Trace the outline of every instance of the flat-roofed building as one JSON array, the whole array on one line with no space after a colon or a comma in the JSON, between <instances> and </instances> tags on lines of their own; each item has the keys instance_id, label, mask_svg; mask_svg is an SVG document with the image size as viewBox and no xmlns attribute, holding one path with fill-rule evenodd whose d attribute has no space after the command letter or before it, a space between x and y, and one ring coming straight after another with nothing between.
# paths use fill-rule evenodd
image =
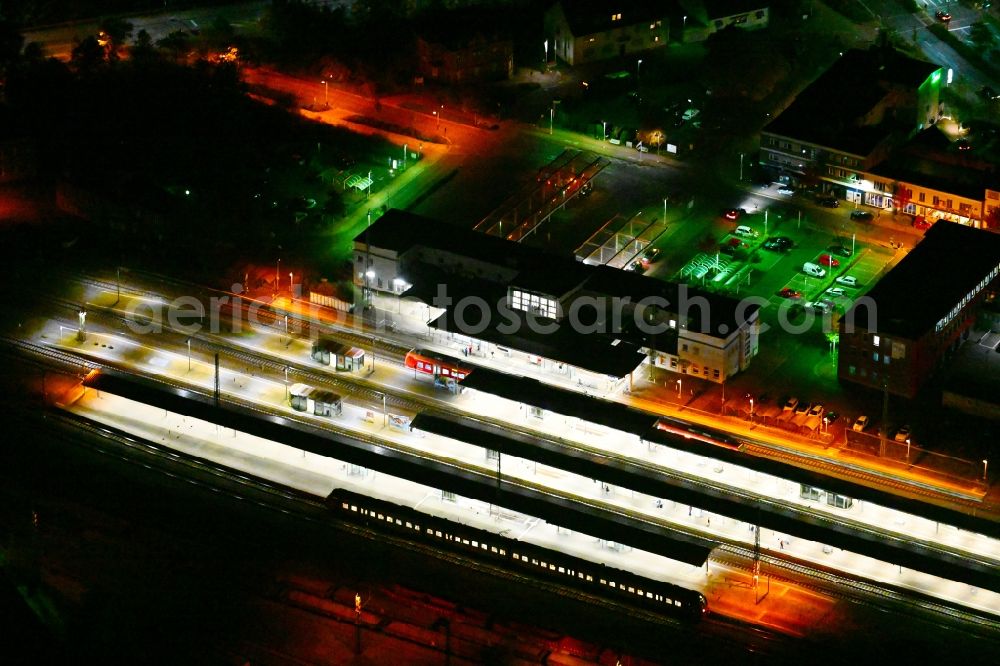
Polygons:
<instances>
[{"instance_id":1,"label":"flat-roofed building","mask_svg":"<svg viewBox=\"0 0 1000 666\"><path fill-rule=\"evenodd\" d=\"M1000 282L1000 236L950 222L939 222L929 229L922 241L869 291L865 298L853 305L839 323L838 377L842 380L912 398L945 362L949 354L960 345L975 318L976 307L983 299L994 296Z\"/></svg>"},{"instance_id":2,"label":"flat-roofed building","mask_svg":"<svg viewBox=\"0 0 1000 666\"><path fill-rule=\"evenodd\" d=\"M658 367L720 383L746 368L758 350L758 308L731 298L613 268L583 264L570 255L551 253L497 237L392 209L355 239L356 285L415 299L428 305L428 327L453 337L464 336L473 348L485 341L502 353L523 352L537 365L569 366L615 381L627 376L645 360L651 359ZM381 264L367 264L385 273L379 276L362 270L369 255L381 258ZM395 288L400 284L410 285L402 292Z\"/></svg>"}]
</instances>

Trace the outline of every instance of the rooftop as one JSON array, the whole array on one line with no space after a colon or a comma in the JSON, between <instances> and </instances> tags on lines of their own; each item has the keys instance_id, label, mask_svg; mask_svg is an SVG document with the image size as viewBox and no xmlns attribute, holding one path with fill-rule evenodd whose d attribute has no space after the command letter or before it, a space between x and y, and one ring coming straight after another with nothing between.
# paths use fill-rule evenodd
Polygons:
<instances>
[{"instance_id":1,"label":"rooftop","mask_svg":"<svg viewBox=\"0 0 1000 666\"><path fill-rule=\"evenodd\" d=\"M607 376L622 377L634 370L644 359L639 344L623 335L575 330L569 321L557 322L506 308L506 287L483 280L471 280L441 271L431 266L422 266L413 282L413 286L403 296L431 303L440 285L444 286L453 303L468 302L478 304L471 307L452 307L428 324L435 329L465 334L503 347L507 347Z\"/></svg>"},{"instance_id":2,"label":"rooftop","mask_svg":"<svg viewBox=\"0 0 1000 666\"><path fill-rule=\"evenodd\" d=\"M571 255L553 253L403 211L392 209L356 238L356 242L364 244L367 235L373 247L389 249L401 254L418 245L452 253L509 268L516 276L507 283L502 284L468 276L457 277L426 268L406 277L414 286L408 294L431 302L436 293L437 284L447 284L449 296L456 300L459 292L488 299L492 305L505 298L507 286L512 286L561 297L578 288L593 295L627 298L634 304L648 298L659 298L668 312L687 313L686 327L690 330L724 337L731 334L757 311L758 305L749 305L741 313L739 300L703 291L687 285L669 282L625 270L584 264ZM643 338L623 329L622 334L638 343Z\"/></svg>"},{"instance_id":3,"label":"rooftop","mask_svg":"<svg viewBox=\"0 0 1000 666\"><path fill-rule=\"evenodd\" d=\"M765 132L797 139L860 156L866 156L883 140L897 130L910 130L910 123L896 120L888 115L883 123L876 125L861 125L860 121L868 113L896 86L915 92L932 73L941 68L937 65L914 59L892 50L874 47L867 50L850 49L823 74L799 94L793 103L764 128ZM816 122L821 117L825 122Z\"/></svg>"},{"instance_id":4,"label":"rooftop","mask_svg":"<svg viewBox=\"0 0 1000 666\"><path fill-rule=\"evenodd\" d=\"M923 240L867 294L877 305L876 321L870 322L868 308L855 306L851 311L855 314L855 324L861 329L912 339L921 338L943 318L994 269L1000 266L1000 235L945 221L939 221L928 229Z\"/></svg>"},{"instance_id":5,"label":"rooftop","mask_svg":"<svg viewBox=\"0 0 1000 666\"><path fill-rule=\"evenodd\" d=\"M872 169L872 173L907 182L916 183L929 188L981 201L986 188L996 189L998 181L995 165L974 156L962 154L939 127L931 126L920 132L896 151L885 161Z\"/></svg>"}]
</instances>

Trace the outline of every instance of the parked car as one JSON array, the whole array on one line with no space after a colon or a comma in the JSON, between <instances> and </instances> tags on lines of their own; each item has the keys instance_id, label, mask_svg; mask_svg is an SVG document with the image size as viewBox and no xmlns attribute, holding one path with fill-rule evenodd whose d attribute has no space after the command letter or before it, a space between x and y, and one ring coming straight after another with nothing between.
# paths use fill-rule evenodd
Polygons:
<instances>
[{"instance_id":1,"label":"parked car","mask_svg":"<svg viewBox=\"0 0 1000 666\"><path fill-rule=\"evenodd\" d=\"M646 266L640 261L634 261L630 266L630 270L641 274L645 272Z\"/></svg>"},{"instance_id":2,"label":"parked car","mask_svg":"<svg viewBox=\"0 0 1000 666\"><path fill-rule=\"evenodd\" d=\"M853 252L851 248L841 245L832 245L828 247L828 252L844 257L848 257L852 256Z\"/></svg>"},{"instance_id":3,"label":"parked car","mask_svg":"<svg viewBox=\"0 0 1000 666\"><path fill-rule=\"evenodd\" d=\"M808 275L821 278L825 277L827 272L826 269L819 265L811 262L805 262L802 267L803 272Z\"/></svg>"},{"instance_id":4,"label":"parked car","mask_svg":"<svg viewBox=\"0 0 1000 666\"><path fill-rule=\"evenodd\" d=\"M825 293L831 296L836 297L846 297L846 292L844 288L838 287L829 287Z\"/></svg>"},{"instance_id":5,"label":"parked car","mask_svg":"<svg viewBox=\"0 0 1000 666\"><path fill-rule=\"evenodd\" d=\"M813 302L807 302L804 307L808 310L811 310L826 314L832 311L831 305L826 301L815 301Z\"/></svg>"},{"instance_id":6,"label":"parked car","mask_svg":"<svg viewBox=\"0 0 1000 666\"><path fill-rule=\"evenodd\" d=\"M851 427L853 431L858 432L862 432L869 426L870 420L867 415L859 415Z\"/></svg>"},{"instance_id":7,"label":"parked car","mask_svg":"<svg viewBox=\"0 0 1000 666\"><path fill-rule=\"evenodd\" d=\"M795 192L795 190L787 186L782 186L777 189L778 194L785 195L793 195Z\"/></svg>"},{"instance_id":8,"label":"parked car","mask_svg":"<svg viewBox=\"0 0 1000 666\"><path fill-rule=\"evenodd\" d=\"M915 229L922 230L928 229L932 225L922 216L916 216L913 220L912 225Z\"/></svg>"},{"instance_id":9,"label":"parked car","mask_svg":"<svg viewBox=\"0 0 1000 666\"><path fill-rule=\"evenodd\" d=\"M840 266L840 261L828 253L824 253L818 257L817 261L821 266L825 266L831 268L835 268Z\"/></svg>"},{"instance_id":10,"label":"parked car","mask_svg":"<svg viewBox=\"0 0 1000 666\"><path fill-rule=\"evenodd\" d=\"M828 426L831 425L839 419L839 413L834 411L829 411L824 415L824 420Z\"/></svg>"},{"instance_id":11,"label":"parked car","mask_svg":"<svg viewBox=\"0 0 1000 666\"><path fill-rule=\"evenodd\" d=\"M853 220L863 221L867 222L872 220L874 216L871 212L862 210L852 210L849 217Z\"/></svg>"},{"instance_id":12,"label":"parked car","mask_svg":"<svg viewBox=\"0 0 1000 666\"><path fill-rule=\"evenodd\" d=\"M750 227L746 225L740 225L735 228L733 233L738 236L741 236L751 238L757 237L759 234L754 230Z\"/></svg>"},{"instance_id":13,"label":"parked car","mask_svg":"<svg viewBox=\"0 0 1000 666\"><path fill-rule=\"evenodd\" d=\"M946 11L940 10L935 12L935 19L943 23L949 23L952 19L952 15Z\"/></svg>"},{"instance_id":14,"label":"parked car","mask_svg":"<svg viewBox=\"0 0 1000 666\"><path fill-rule=\"evenodd\" d=\"M779 295L785 298L792 299L800 299L802 296L802 292L787 287L779 290Z\"/></svg>"},{"instance_id":15,"label":"parked car","mask_svg":"<svg viewBox=\"0 0 1000 666\"><path fill-rule=\"evenodd\" d=\"M643 263L647 265L656 262L660 258L661 254L661 250L657 248L648 248L643 254L641 259Z\"/></svg>"},{"instance_id":16,"label":"parked car","mask_svg":"<svg viewBox=\"0 0 1000 666\"><path fill-rule=\"evenodd\" d=\"M729 209L723 212L723 217L731 221L736 221L746 212L742 209Z\"/></svg>"},{"instance_id":17,"label":"parked car","mask_svg":"<svg viewBox=\"0 0 1000 666\"><path fill-rule=\"evenodd\" d=\"M818 201L822 206L830 208L835 208L839 207L839 200L833 197L826 197L818 199Z\"/></svg>"},{"instance_id":18,"label":"parked car","mask_svg":"<svg viewBox=\"0 0 1000 666\"><path fill-rule=\"evenodd\" d=\"M796 415L802 414L806 414L809 410L810 404L806 402L799 402L793 410Z\"/></svg>"},{"instance_id":19,"label":"parked car","mask_svg":"<svg viewBox=\"0 0 1000 666\"><path fill-rule=\"evenodd\" d=\"M809 406L808 414L811 416L821 416L825 410L823 405L820 403L814 403Z\"/></svg>"},{"instance_id":20,"label":"parked car","mask_svg":"<svg viewBox=\"0 0 1000 666\"><path fill-rule=\"evenodd\" d=\"M906 442L910 437L910 425L902 425L896 432L894 436L894 441L899 442Z\"/></svg>"},{"instance_id":21,"label":"parked car","mask_svg":"<svg viewBox=\"0 0 1000 666\"><path fill-rule=\"evenodd\" d=\"M763 245L764 249L783 252L792 248L794 244L788 237L771 237L766 240Z\"/></svg>"},{"instance_id":22,"label":"parked car","mask_svg":"<svg viewBox=\"0 0 1000 666\"><path fill-rule=\"evenodd\" d=\"M859 283L856 277L848 275L845 275L835 278L835 282L842 285L850 287L857 287Z\"/></svg>"},{"instance_id":23,"label":"parked car","mask_svg":"<svg viewBox=\"0 0 1000 666\"><path fill-rule=\"evenodd\" d=\"M783 406L783 411L792 411L796 408L799 403L798 397L791 396L793 397L788 397Z\"/></svg>"}]
</instances>

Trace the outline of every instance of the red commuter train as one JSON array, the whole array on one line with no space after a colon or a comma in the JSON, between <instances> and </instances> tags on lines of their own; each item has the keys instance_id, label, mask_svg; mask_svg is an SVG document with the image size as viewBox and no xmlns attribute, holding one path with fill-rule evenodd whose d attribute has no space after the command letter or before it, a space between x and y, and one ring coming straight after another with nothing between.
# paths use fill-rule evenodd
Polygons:
<instances>
[{"instance_id":1,"label":"red commuter train","mask_svg":"<svg viewBox=\"0 0 1000 666\"><path fill-rule=\"evenodd\" d=\"M742 443L727 434L720 431L674 419L665 417L658 420L656 424L657 429L676 435L714 445L739 451Z\"/></svg>"},{"instance_id":2,"label":"red commuter train","mask_svg":"<svg viewBox=\"0 0 1000 666\"><path fill-rule=\"evenodd\" d=\"M422 373L431 375L437 378L442 378L458 380L464 379L471 371L459 361L448 356L434 352L430 352L419 349L414 349L405 354L405 366Z\"/></svg>"}]
</instances>

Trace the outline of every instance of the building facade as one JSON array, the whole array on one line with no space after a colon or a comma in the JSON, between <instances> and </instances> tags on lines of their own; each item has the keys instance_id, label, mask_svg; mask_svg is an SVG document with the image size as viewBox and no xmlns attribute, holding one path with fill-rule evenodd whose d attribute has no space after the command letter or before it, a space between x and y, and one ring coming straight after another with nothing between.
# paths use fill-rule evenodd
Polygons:
<instances>
[{"instance_id":1,"label":"building facade","mask_svg":"<svg viewBox=\"0 0 1000 666\"><path fill-rule=\"evenodd\" d=\"M659 3L648 0L593 0L582 2L559 0L546 13L544 19L545 61L558 59L570 65L575 65L618 57L664 46L669 42L669 14L672 3Z\"/></svg>"},{"instance_id":2,"label":"building facade","mask_svg":"<svg viewBox=\"0 0 1000 666\"><path fill-rule=\"evenodd\" d=\"M513 74L513 43L510 39L491 38L481 35L476 35L467 40L435 40L431 38L417 37L417 49L421 74L428 79L455 84L459 84L508 79Z\"/></svg>"},{"instance_id":3,"label":"building facade","mask_svg":"<svg viewBox=\"0 0 1000 666\"><path fill-rule=\"evenodd\" d=\"M977 307L987 298L994 299L1000 283L1000 236L950 222L941 222L930 228L921 242L866 295L851 307L839 323L838 376L840 380L912 398L947 360L949 354L960 345L975 320Z\"/></svg>"}]
</instances>

